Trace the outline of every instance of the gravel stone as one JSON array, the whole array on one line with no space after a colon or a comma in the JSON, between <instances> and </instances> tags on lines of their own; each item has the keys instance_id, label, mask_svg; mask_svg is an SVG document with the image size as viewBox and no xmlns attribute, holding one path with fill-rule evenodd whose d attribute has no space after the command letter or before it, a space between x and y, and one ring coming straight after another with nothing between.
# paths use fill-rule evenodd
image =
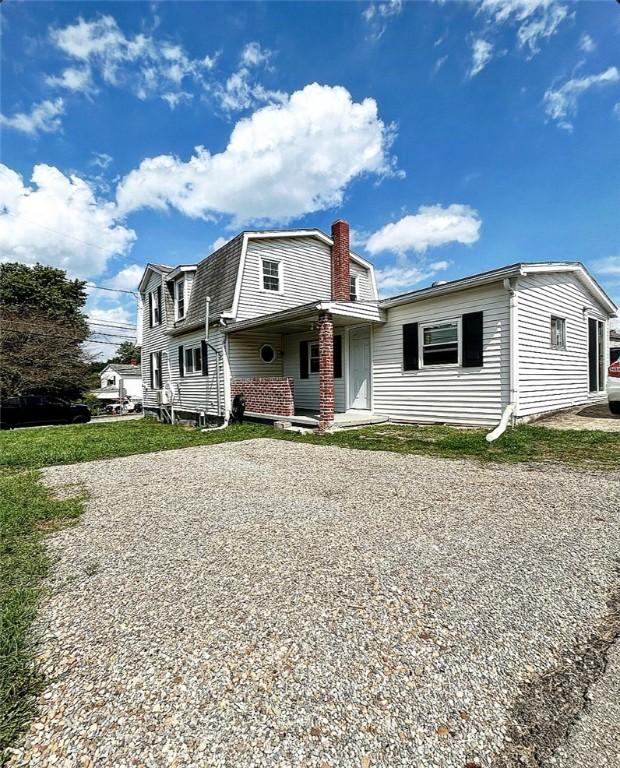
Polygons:
<instances>
[{"instance_id":1,"label":"gravel stone","mask_svg":"<svg viewBox=\"0 0 620 768\"><path fill-rule=\"evenodd\" d=\"M12 766L176 766L359 768L365 767L490 768L505 751L512 706L531 678L557 668L566 650L591 633L605 611L606 597L617 578L616 559L620 550L620 477L553 466L495 465L268 440L252 440L45 469L44 480L53 487L83 485L91 495L79 525L53 534L48 543L56 561L36 628L41 637L40 662L50 681L39 702L39 714L13 755Z\"/></svg>"}]
</instances>

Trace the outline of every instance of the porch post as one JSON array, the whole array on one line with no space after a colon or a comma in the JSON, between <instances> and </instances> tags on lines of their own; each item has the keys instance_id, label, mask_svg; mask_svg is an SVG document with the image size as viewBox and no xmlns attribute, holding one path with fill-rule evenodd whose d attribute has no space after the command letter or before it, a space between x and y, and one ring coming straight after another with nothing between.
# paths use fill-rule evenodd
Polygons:
<instances>
[{"instance_id":1,"label":"porch post","mask_svg":"<svg viewBox=\"0 0 620 768\"><path fill-rule=\"evenodd\" d=\"M319 397L319 430L323 431L333 425L334 415L334 378L333 355L333 322L331 314L322 312L319 316L319 382L320 386Z\"/></svg>"}]
</instances>

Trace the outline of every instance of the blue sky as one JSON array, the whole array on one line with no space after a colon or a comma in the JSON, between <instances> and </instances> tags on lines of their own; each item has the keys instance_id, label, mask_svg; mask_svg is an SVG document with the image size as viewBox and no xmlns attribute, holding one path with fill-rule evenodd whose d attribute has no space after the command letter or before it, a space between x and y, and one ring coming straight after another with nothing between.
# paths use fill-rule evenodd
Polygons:
<instances>
[{"instance_id":1,"label":"blue sky","mask_svg":"<svg viewBox=\"0 0 620 768\"><path fill-rule=\"evenodd\" d=\"M9 2L1 4L3 22L0 205L1 258L54 264L100 285L132 289L145 262L192 263L207 255L217 243L244 228L317 226L327 231L334 218L345 217L353 228L356 250L375 261L384 295L522 260L583 260L616 301L620 304L620 6L612 2L565 3L546 0L481 0L477 2L300 3L112 2ZM93 316L113 321L133 318L131 296L93 291L88 308Z\"/></svg>"}]
</instances>

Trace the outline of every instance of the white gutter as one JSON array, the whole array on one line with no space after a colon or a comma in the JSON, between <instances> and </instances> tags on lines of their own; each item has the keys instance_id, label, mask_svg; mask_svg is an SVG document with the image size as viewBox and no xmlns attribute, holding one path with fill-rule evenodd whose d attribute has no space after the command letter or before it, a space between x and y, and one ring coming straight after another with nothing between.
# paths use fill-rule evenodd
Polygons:
<instances>
[{"instance_id":1,"label":"white gutter","mask_svg":"<svg viewBox=\"0 0 620 768\"><path fill-rule=\"evenodd\" d=\"M503 411L500 421L496 428L486 435L487 442L492 442L501 436L507 428L510 418L518 416L518 402L519 396L518 387L519 383L518 366L518 304L517 279L505 278L502 283L509 294L509 375L510 401Z\"/></svg>"}]
</instances>

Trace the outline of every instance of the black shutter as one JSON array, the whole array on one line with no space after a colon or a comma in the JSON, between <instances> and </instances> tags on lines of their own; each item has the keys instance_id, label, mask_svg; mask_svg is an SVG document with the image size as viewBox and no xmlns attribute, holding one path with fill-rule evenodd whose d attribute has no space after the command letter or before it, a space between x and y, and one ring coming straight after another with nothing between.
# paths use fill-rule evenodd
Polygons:
<instances>
[{"instance_id":1,"label":"black shutter","mask_svg":"<svg viewBox=\"0 0 620 768\"><path fill-rule=\"evenodd\" d=\"M153 328L153 297L152 292L149 292L149 327Z\"/></svg>"},{"instance_id":2,"label":"black shutter","mask_svg":"<svg viewBox=\"0 0 620 768\"><path fill-rule=\"evenodd\" d=\"M402 329L403 337L403 370L419 370L419 352L418 329L418 323L409 323L403 325Z\"/></svg>"},{"instance_id":3,"label":"black shutter","mask_svg":"<svg viewBox=\"0 0 620 768\"><path fill-rule=\"evenodd\" d=\"M181 344L178 348L179 375L180 377L184 377L184 348Z\"/></svg>"},{"instance_id":4,"label":"black shutter","mask_svg":"<svg viewBox=\"0 0 620 768\"><path fill-rule=\"evenodd\" d=\"M483 365L483 311L478 312L467 313L462 316L462 341L463 345L462 358L462 367L479 367Z\"/></svg>"},{"instance_id":5,"label":"black shutter","mask_svg":"<svg viewBox=\"0 0 620 768\"><path fill-rule=\"evenodd\" d=\"M158 389L162 389L163 385L162 361L162 353L161 351L157 353L158 363L158 374L157 379L158 377L157 385L158 383Z\"/></svg>"},{"instance_id":6,"label":"black shutter","mask_svg":"<svg viewBox=\"0 0 620 768\"><path fill-rule=\"evenodd\" d=\"M333 341L333 354L334 374L334 378L342 378L342 335L335 335Z\"/></svg>"},{"instance_id":7,"label":"black shutter","mask_svg":"<svg viewBox=\"0 0 620 768\"><path fill-rule=\"evenodd\" d=\"M588 322L588 360L589 382L589 391L594 392L598 390L598 370L597 347L597 320L589 317Z\"/></svg>"},{"instance_id":8,"label":"black shutter","mask_svg":"<svg viewBox=\"0 0 620 768\"><path fill-rule=\"evenodd\" d=\"M158 324L161 324L162 320L162 294L161 285L157 287L157 300L159 317L158 318Z\"/></svg>"},{"instance_id":9,"label":"black shutter","mask_svg":"<svg viewBox=\"0 0 620 768\"><path fill-rule=\"evenodd\" d=\"M308 360L308 346L309 342L307 341L300 341L299 346L300 379L309 379Z\"/></svg>"},{"instance_id":10,"label":"black shutter","mask_svg":"<svg viewBox=\"0 0 620 768\"><path fill-rule=\"evenodd\" d=\"M201 359L202 375L208 375L208 346L207 341L203 339L201 342Z\"/></svg>"},{"instance_id":11,"label":"black shutter","mask_svg":"<svg viewBox=\"0 0 620 768\"><path fill-rule=\"evenodd\" d=\"M154 375L153 354L155 353L151 353L150 356L150 383L151 389L155 389Z\"/></svg>"}]
</instances>

